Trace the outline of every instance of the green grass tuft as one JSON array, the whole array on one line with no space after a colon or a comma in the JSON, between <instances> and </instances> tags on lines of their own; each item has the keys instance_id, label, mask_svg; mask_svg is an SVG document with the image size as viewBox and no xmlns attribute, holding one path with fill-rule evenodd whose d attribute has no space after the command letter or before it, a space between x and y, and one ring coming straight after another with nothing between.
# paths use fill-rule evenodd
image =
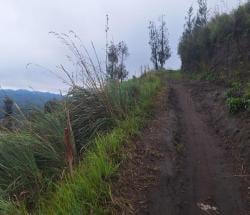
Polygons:
<instances>
[{"instance_id":1,"label":"green grass tuft","mask_svg":"<svg viewBox=\"0 0 250 215\"><path fill-rule=\"evenodd\" d=\"M66 215L70 214L74 215L81 214L108 214L109 212L107 205L111 202L110 189L112 178L117 171L122 156L121 147L124 142L128 141L130 137L138 134L140 129L144 123L149 111L152 106L153 97L156 93L161 85L161 79L156 75L149 75L142 83L141 81L139 86L141 90L140 99L138 103L126 119L116 122L116 126L112 131L107 134L99 135L94 139L89 150L85 152L83 160L74 172L72 177L68 177L61 183L57 187L55 191L51 193L40 201L39 208L36 214L59 214Z\"/></svg>"},{"instance_id":2,"label":"green grass tuft","mask_svg":"<svg viewBox=\"0 0 250 215\"><path fill-rule=\"evenodd\" d=\"M112 178L116 173L122 158L121 145L131 137L137 134L148 116L152 107L152 100L162 84L162 73L149 73L140 78L135 78L119 84L111 83L105 88L105 92L87 91L82 88L69 95L65 103L58 104L58 108L50 113L36 111L22 122L22 127L15 132L2 134L0 141L0 214L26 214L30 213L39 214L106 214L108 210L107 206L110 201L110 189ZM68 176L67 164L65 156L66 152L64 142L64 129L68 123L65 109L69 111L73 132L73 143L79 143L81 153L78 158L72 175Z\"/></svg>"}]
</instances>

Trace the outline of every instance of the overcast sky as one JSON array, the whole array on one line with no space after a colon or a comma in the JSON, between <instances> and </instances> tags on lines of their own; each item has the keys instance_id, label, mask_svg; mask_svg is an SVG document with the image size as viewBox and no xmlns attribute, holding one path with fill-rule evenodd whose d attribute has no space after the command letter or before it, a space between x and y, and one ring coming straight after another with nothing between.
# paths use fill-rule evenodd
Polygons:
<instances>
[{"instance_id":1,"label":"overcast sky","mask_svg":"<svg viewBox=\"0 0 250 215\"><path fill-rule=\"evenodd\" d=\"M122 40L126 42L128 46L130 55L127 61L127 66L129 70L130 74L139 74L140 66L150 64L150 51L148 45L148 31L147 27L150 20L156 21L160 15L165 14L167 24L169 31L169 39L172 52L172 57L167 63L167 67L172 68L179 68L181 63L177 54L177 48L178 42L183 30L184 19L188 8L191 4L196 5L196 0L0 0L1 5L0 12L0 84L2 88L32 88L36 90L51 91L58 92L59 89L65 89L65 85L63 85L61 80L47 70L41 67L50 69L60 75L55 66L61 64L69 64L65 57L68 53L67 49L55 38L47 32L53 31L61 33L66 33L70 30L75 31L87 47L92 40L101 57L105 51L105 16L109 13L112 39L116 42ZM239 0L208 0L208 4L212 14L215 8L228 11L239 5ZM26 68L27 63L31 63L34 65ZM34 66L37 64L42 66Z\"/></svg>"}]
</instances>

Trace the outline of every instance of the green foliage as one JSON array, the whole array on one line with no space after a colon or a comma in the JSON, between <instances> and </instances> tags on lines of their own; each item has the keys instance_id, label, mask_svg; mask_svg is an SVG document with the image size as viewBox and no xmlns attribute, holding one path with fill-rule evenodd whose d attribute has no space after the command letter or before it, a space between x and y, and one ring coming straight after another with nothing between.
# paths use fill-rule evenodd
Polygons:
<instances>
[{"instance_id":1,"label":"green foliage","mask_svg":"<svg viewBox=\"0 0 250 215\"><path fill-rule=\"evenodd\" d=\"M159 64L162 70L166 62L171 56L171 52L169 44L168 35L168 31L164 17L164 15L162 15L159 20L160 22L158 27L155 23L156 22L150 21L149 26L149 43L151 50L151 60L154 65L154 69L157 70L159 69Z\"/></svg>"},{"instance_id":2,"label":"green foliage","mask_svg":"<svg viewBox=\"0 0 250 215\"><path fill-rule=\"evenodd\" d=\"M250 83L247 83L245 88L244 95L245 98L250 99Z\"/></svg>"},{"instance_id":3,"label":"green foliage","mask_svg":"<svg viewBox=\"0 0 250 215\"><path fill-rule=\"evenodd\" d=\"M71 121L75 142L77 152L80 154L81 150L85 147L88 142L88 140L98 132L102 132L106 131L112 127L114 123L109 107L104 99L107 96L103 93L84 89L85 88L74 88L69 94L69 98L68 100L70 113Z\"/></svg>"},{"instance_id":4,"label":"green foliage","mask_svg":"<svg viewBox=\"0 0 250 215\"><path fill-rule=\"evenodd\" d=\"M55 191L41 199L39 208L36 214L91 214L109 214L108 207L104 207L111 201L110 190L111 180L118 168L121 158L121 145L129 139L132 135L138 134L139 130L143 124L152 104L152 99L161 85L161 81L157 74L151 74L143 77L141 81L137 80L136 83L139 84L140 93L138 96L138 101L131 112L127 116L125 120L118 120L114 129L109 133L96 136L92 143L90 148L85 152L83 160L74 172L72 177L68 177L61 183L57 187ZM126 87L130 86L133 87L135 83L129 81Z\"/></svg>"},{"instance_id":5,"label":"green foliage","mask_svg":"<svg viewBox=\"0 0 250 215\"><path fill-rule=\"evenodd\" d=\"M250 100L245 98L239 98L231 97L233 98L228 98L226 102L230 112L231 113L235 114L236 113L247 110L250 105Z\"/></svg>"},{"instance_id":6,"label":"green foliage","mask_svg":"<svg viewBox=\"0 0 250 215\"><path fill-rule=\"evenodd\" d=\"M143 78L133 79L123 82L109 81L102 92L98 92L95 90L87 90L83 88L76 88L69 93L69 100L71 120L77 152L80 154L86 146L87 143L98 133L103 133L108 131L116 125L116 120L121 120L126 118L128 114L132 111L134 107L144 99L144 93L148 94L148 88L152 87L159 83L155 80L154 75L147 74Z\"/></svg>"},{"instance_id":7,"label":"green foliage","mask_svg":"<svg viewBox=\"0 0 250 215\"><path fill-rule=\"evenodd\" d=\"M110 179L116 170L120 160L120 146L129 136L137 133L144 119L152 104L151 100L161 85L160 73L146 73L140 78L134 78L125 82L120 81L116 78L112 80L107 79L107 73L103 72L93 44L93 49L96 61L91 58L90 54L82 44L79 46L75 44L74 39L80 42L74 32L69 32L73 38L65 34L52 33L67 46L72 53L77 69L72 73L61 65L60 67L68 79L64 81L71 86L70 91L60 102L47 103L44 112L35 110L26 116L20 112L21 117L17 119L18 125L13 133L1 133L0 146L0 212L12 214L12 207L18 209L18 214L29 214L36 210L42 214L99 214L103 212L102 206L109 197ZM126 47L120 44L123 51L122 61L126 58ZM49 202L44 199L48 198Z\"/></svg>"},{"instance_id":8,"label":"green foliage","mask_svg":"<svg viewBox=\"0 0 250 215\"><path fill-rule=\"evenodd\" d=\"M11 116L13 112L13 105L14 103L12 99L7 96L5 97L3 103L4 101L4 109L5 117Z\"/></svg>"},{"instance_id":9,"label":"green foliage","mask_svg":"<svg viewBox=\"0 0 250 215\"><path fill-rule=\"evenodd\" d=\"M113 82L108 85L107 89L107 93L112 109L113 116L117 119L126 117L127 114L131 111L138 100L140 92L139 85L140 87L140 80L138 79L133 79L122 83L119 86L118 84Z\"/></svg>"},{"instance_id":10,"label":"green foliage","mask_svg":"<svg viewBox=\"0 0 250 215\"><path fill-rule=\"evenodd\" d=\"M18 208L20 214L25 214L37 207L37 203L40 202L39 207L41 211L45 210L47 212L42 214L89 214L92 210L96 214L102 211L100 203L109 198L109 186L110 178L116 170L120 159L119 153L121 144L130 136L137 133L145 116L151 105L151 99L161 84L159 73L145 74L142 78L120 83L109 83L103 92L78 88L70 93L65 101L58 103L56 109L50 112L33 111L29 117L21 122L21 129L13 133L7 133L1 134L0 145L0 213L10 214ZM61 185L54 183L61 179L66 169L64 137L64 129L67 125L67 112L68 108L75 142L79 141L81 149L84 145L84 159L74 171L73 177L67 176ZM50 199L49 205L45 200L38 201L44 195ZM49 189L53 199L45 194ZM54 197L53 190L57 190Z\"/></svg>"},{"instance_id":11,"label":"green foliage","mask_svg":"<svg viewBox=\"0 0 250 215\"><path fill-rule=\"evenodd\" d=\"M207 19L200 12L207 14L201 10L201 5L197 16L193 17L192 7L189 10L184 32L180 42L178 51L182 61L182 70L188 72L198 72L200 73L207 72L213 76L212 78L216 78L222 76L229 78L234 78L235 74L234 71L239 71L236 75L238 79L245 80L249 75L249 65L248 52L250 45L250 33L249 29L250 25L250 3L248 2L229 14L218 14L212 18L208 23L204 21L202 25L197 25L197 21L203 20ZM201 20L198 16L203 17Z\"/></svg>"},{"instance_id":12,"label":"green foliage","mask_svg":"<svg viewBox=\"0 0 250 215\"><path fill-rule=\"evenodd\" d=\"M110 134L101 136L96 138L89 152L86 152L86 156L84 160L74 172L72 178L68 177L63 183L58 186L55 192L51 194L48 200L44 199L40 202L40 206L38 214L88 214L92 212L94 214L101 214L105 212L101 208L100 203L105 201L109 196L109 185L111 177L117 168L117 164L112 159L112 155L115 155L118 151L120 145L125 136L124 131L119 128L112 131Z\"/></svg>"},{"instance_id":13,"label":"green foliage","mask_svg":"<svg viewBox=\"0 0 250 215\"><path fill-rule=\"evenodd\" d=\"M47 113L52 113L58 111L58 109L60 106L60 101L55 99L54 99L47 101L44 105L44 112Z\"/></svg>"},{"instance_id":14,"label":"green foliage","mask_svg":"<svg viewBox=\"0 0 250 215\"><path fill-rule=\"evenodd\" d=\"M249 114L250 112L250 83L247 83L246 87L245 88L244 97L247 101L247 110Z\"/></svg>"},{"instance_id":15,"label":"green foliage","mask_svg":"<svg viewBox=\"0 0 250 215\"><path fill-rule=\"evenodd\" d=\"M63 131L65 124L65 120L62 112L51 114L45 114L41 112L32 113L32 120L25 120L22 130L14 133L7 133L1 134L0 145L0 197L3 203L10 199L14 202L18 203L22 202L26 208L32 208L41 194L49 187L52 182L60 178L62 172L65 167L64 155ZM4 210L3 207L7 204L0 204L0 210Z\"/></svg>"},{"instance_id":16,"label":"green foliage","mask_svg":"<svg viewBox=\"0 0 250 215\"><path fill-rule=\"evenodd\" d=\"M170 70L169 69L166 73L167 78L173 80L181 80L183 77L183 73L180 71Z\"/></svg>"},{"instance_id":17,"label":"green foliage","mask_svg":"<svg viewBox=\"0 0 250 215\"><path fill-rule=\"evenodd\" d=\"M128 52L128 48L125 42L124 41L120 41L118 44L114 44L112 41L111 44L106 48L108 48L107 53L107 59L108 61L106 67L107 65L107 78L111 80L123 81L128 76L128 72L124 63L129 54Z\"/></svg>"},{"instance_id":18,"label":"green foliage","mask_svg":"<svg viewBox=\"0 0 250 215\"><path fill-rule=\"evenodd\" d=\"M32 144L37 144L35 139L27 135L23 134L22 135L18 134L18 135L11 134L5 136L1 138L0 147L0 158L1 162L0 171L1 176L0 181L1 195L6 198L9 195L18 199L19 201L24 196L28 197L28 201L33 200L39 190L41 183L41 175L39 170L36 164L35 154L32 149Z\"/></svg>"},{"instance_id":19,"label":"green foliage","mask_svg":"<svg viewBox=\"0 0 250 215\"><path fill-rule=\"evenodd\" d=\"M21 214L20 211L18 211L16 207L11 202L0 199L0 214L3 215L16 215Z\"/></svg>"},{"instance_id":20,"label":"green foliage","mask_svg":"<svg viewBox=\"0 0 250 215\"><path fill-rule=\"evenodd\" d=\"M226 92L226 96L227 98L226 103L229 109L230 113L235 114L244 111L249 110L250 106L250 97L248 85L244 88L243 84L239 82L233 82L231 88Z\"/></svg>"},{"instance_id":21,"label":"green foliage","mask_svg":"<svg viewBox=\"0 0 250 215\"><path fill-rule=\"evenodd\" d=\"M243 93L243 88L241 83L239 82L233 82L231 88L230 87L226 94L227 97L241 97Z\"/></svg>"}]
</instances>

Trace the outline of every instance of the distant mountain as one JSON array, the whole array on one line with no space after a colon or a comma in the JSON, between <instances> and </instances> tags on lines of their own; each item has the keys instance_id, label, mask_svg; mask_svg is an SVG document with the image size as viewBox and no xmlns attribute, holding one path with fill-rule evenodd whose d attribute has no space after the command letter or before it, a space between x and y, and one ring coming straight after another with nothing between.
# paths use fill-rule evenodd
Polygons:
<instances>
[{"instance_id":1,"label":"distant mountain","mask_svg":"<svg viewBox=\"0 0 250 215\"><path fill-rule=\"evenodd\" d=\"M47 101L55 99L58 100L62 99L62 95L46 92L33 91L25 90L14 90L4 89L0 89L0 117L3 116L3 101L5 97L6 96L7 96L13 100L24 112L29 110L33 108L37 108L41 109Z\"/></svg>"}]
</instances>

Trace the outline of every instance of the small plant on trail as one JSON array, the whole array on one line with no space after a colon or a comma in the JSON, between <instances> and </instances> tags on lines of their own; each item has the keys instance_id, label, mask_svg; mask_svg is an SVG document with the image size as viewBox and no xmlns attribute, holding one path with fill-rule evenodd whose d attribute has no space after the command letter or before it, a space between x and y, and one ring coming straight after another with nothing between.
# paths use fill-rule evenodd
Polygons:
<instances>
[{"instance_id":1,"label":"small plant on trail","mask_svg":"<svg viewBox=\"0 0 250 215\"><path fill-rule=\"evenodd\" d=\"M226 97L242 97L244 92L243 91L243 87L241 83L239 82L233 82L231 85L231 86L226 93Z\"/></svg>"},{"instance_id":2,"label":"small plant on trail","mask_svg":"<svg viewBox=\"0 0 250 215\"><path fill-rule=\"evenodd\" d=\"M249 109L250 105L250 97L247 90L249 88L244 89L244 87L242 83L238 82L234 82L233 81L232 86L226 93L226 97L227 97L226 103L229 109L230 113L234 113L233 114L245 111Z\"/></svg>"},{"instance_id":3,"label":"small plant on trail","mask_svg":"<svg viewBox=\"0 0 250 215\"><path fill-rule=\"evenodd\" d=\"M250 106L250 100L248 99L243 98L239 98L231 97L233 98L228 98L226 102L227 105L229 109L230 113L234 114L239 112L246 111Z\"/></svg>"}]
</instances>

